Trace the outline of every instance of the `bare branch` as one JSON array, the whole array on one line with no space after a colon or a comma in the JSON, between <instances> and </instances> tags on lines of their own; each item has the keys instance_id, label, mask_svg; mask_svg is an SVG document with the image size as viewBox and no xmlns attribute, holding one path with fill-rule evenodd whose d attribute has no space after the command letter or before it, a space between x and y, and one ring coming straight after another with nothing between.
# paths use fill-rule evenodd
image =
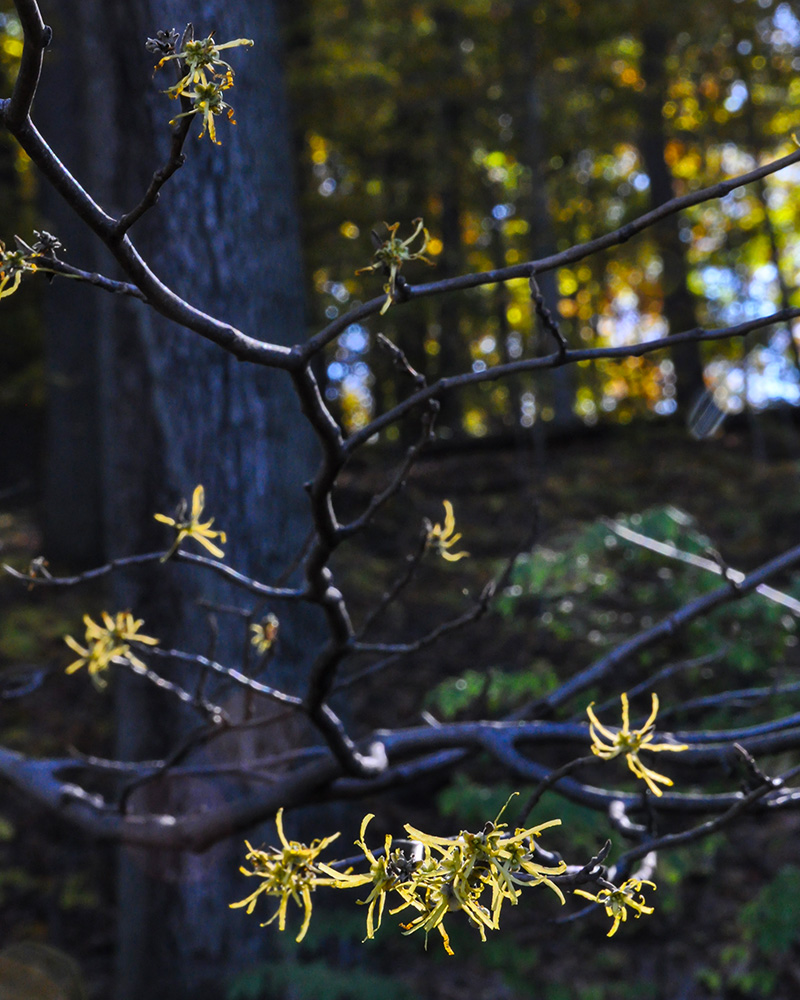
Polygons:
<instances>
[{"instance_id":1,"label":"bare branch","mask_svg":"<svg viewBox=\"0 0 800 1000\"><path fill-rule=\"evenodd\" d=\"M29 588L33 586L52 587L70 587L106 576L116 570L139 565L161 562L165 552L149 553L117 558L103 565L69 577L54 577L50 575L35 575L17 570L7 564L3 564L3 569L13 577L25 583ZM177 549L171 557L172 561L183 562L204 567L251 593L267 598L285 600L299 600L308 599L306 593L300 590L268 586L246 576L218 561L204 556L197 555Z\"/></svg>"},{"instance_id":2,"label":"bare branch","mask_svg":"<svg viewBox=\"0 0 800 1000\"><path fill-rule=\"evenodd\" d=\"M603 523L613 532L624 539L663 556L703 569L716 575L721 575L738 586L746 578L744 573L727 566L723 566L720 562L678 549L674 543L658 541L617 522L610 519L604 519ZM768 585L764 584L755 588L756 592L773 602L785 607L800 616L800 601Z\"/></svg>"},{"instance_id":3,"label":"bare branch","mask_svg":"<svg viewBox=\"0 0 800 1000\"><path fill-rule=\"evenodd\" d=\"M89 272L73 266L63 261L51 259L44 265L37 260L37 272L56 275L67 278L76 279L100 288L113 294L124 295L147 301L145 294L136 286L127 282L123 282L108 278L96 272Z\"/></svg>"},{"instance_id":4,"label":"bare branch","mask_svg":"<svg viewBox=\"0 0 800 1000\"><path fill-rule=\"evenodd\" d=\"M547 370L584 361L595 361L617 358L640 357L684 343L699 343L743 337L778 323L783 323L800 317L800 308L795 307L778 311L770 315L716 330L695 329L640 343L615 347L573 349L540 357L529 358L494 366L482 371L444 377L410 396L349 437L345 446L347 453L352 453L385 428L395 423L415 407L429 400L472 384L497 381L503 378L528 372Z\"/></svg>"},{"instance_id":5,"label":"bare branch","mask_svg":"<svg viewBox=\"0 0 800 1000\"><path fill-rule=\"evenodd\" d=\"M529 280L531 295L537 317L542 325L556 341L560 355L564 355L568 349L568 344L561 332L555 319L546 304L535 277L535 270L531 269Z\"/></svg>"},{"instance_id":6,"label":"bare branch","mask_svg":"<svg viewBox=\"0 0 800 1000\"><path fill-rule=\"evenodd\" d=\"M191 126L191 118L177 119L172 129L170 153L167 160L163 166L155 172L146 192L139 203L129 212L119 218L113 231L114 238L118 238L122 236L152 207L157 203L161 189L174 173L184 165L185 159L182 149Z\"/></svg>"},{"instance_id":7,"label":"bare branch","mask_svg":"<svg viewBox=\"0 0 800 1000\"><path fill-rule=\"evenodd\" d=\"M426 445L435 438L434 424L439 404L434 400L430 400L427 412L423 414L421 434L418 442L407 449L405 459L393 478L383 491L373 496L363 514L347 525L341 525L338 530L339 539L344 540L366 527L380 508L404 487L406 479L414 463Z\"/></svg>"},{"instance_id":8,"label":"bare branch","mask_svg":"<svg viewBox=\"0 0 800 1000\"><path fill-rule=\"evenodd\" d=\"M250 678L234 668L228 667L203 656L174 649L167 650L154 647L148 650L148 654L193 664L221 675L250 690L282 705L293 705L299 708L302 704L302 699L288 694Z\"/></svg>"},{"instance_id":9,"label":"bare branch","mask_svg":"<svg viewBox=\"0 0 800 1000\"><path fill-rule=\"evenodd\" d=\"M20 66L11 99L0 104L0 123L4 121L10 131L20 127L28 118L37 89L42 66L43 54L52 39L52 29L44 24L38 4L35 0L17 0L16 7L23 31L24 43ZM3 110L2 104L7 105Z\"/></svg>"},{"instance_id":10,"label":"bare branch","mask_svg":"<svg viewBox=\"0 0 800 1000\"><path fill-rule=\"evenodd\" d=\"M620 245L664 219L701 203L724 197L735 189L760 180L800 161L800 149L747 173L670 200L621 227L603 236L550 256L527 262L485 272L473 273L405 288L404 301L523 278L529 278L532 272L538 274L571 264L611 247ZM306 362L349 326L379 312L385 302L385 295L371 300L339 317L308 341L299 351Z\"/></svg>"},{"instance_id":11,"label":"bare branch","mask_svg":"<svg viewBox=\"0 0 800 1000\"><path fill-rule=\"evenodd\" d=\"M127 235L119 236L116 231L117 222L100 208L61 162L28 118L23 121L9 120L8 106L6 102L0 108L0 125L4 124L33 162L77 215L105 244L134 286L138 287L150 305L167 318L211 341L241 360L282 369L291 369L299 366L296 356L289 348L263 342L246 335L229 324L220 321L192 306L160 281L137 252Z\"/></svg>"},{"instance_id":12,"label":"bare branch","mask_svg":"<svg viewBox=\"0 0 800 1000\"><path fill-rule=\"evenodd\" d=\"M736 591L725 585L686 604L650 628L644 630L602 657L589 667L570 678L549 695L529 706L530 714L539 717L549 714L591 685L605 678L621 663L662 639L671 635L690 622L709 613L716 608L754 590L768 579L793 567L800 561L800 546L796 546L764 564L742 579Z\"/></svg>"}]
</instances>

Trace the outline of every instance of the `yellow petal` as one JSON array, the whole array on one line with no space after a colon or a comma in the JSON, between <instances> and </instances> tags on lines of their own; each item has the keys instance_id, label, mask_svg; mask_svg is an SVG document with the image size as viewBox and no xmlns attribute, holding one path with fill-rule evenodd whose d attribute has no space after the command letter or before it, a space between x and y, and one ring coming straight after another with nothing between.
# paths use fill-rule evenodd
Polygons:
<instances>
[{"instance_id":1,"label":"yellow petal","mask_svg":"<svg viewBox=\"0 0 800 1000\"><path fill-rule=\"evenodd\" d=\"M449 500L444 500L443 503L445 510L445 517L443 535L444 538L448 538L452 533L455 526L455 522L453 506Z\"/></svg>"},{"instance_id":2,"label":"yellow petal","mask_svg":"<svg viewBox=\"0 0 800 1000\"><path fill-rule=\"evenodd\" d=\"M279 837L284 847L288 849L290 845L286 839L284 832L282 820L283 808L282 806L277 812L275 821Z\"/></svg>"},{"instance_id":3,"label":"yellow petal","mask_svg":"<svg viewBox=\"0 0 800 1000\"><path fill-rule=\"evenodd\" d=\"M640 732L646 732L651 728L655 721L659 707L659 700L657 695L654 691L652 694L652 704L651 713Z\"/></svg>"},{"instance_id":4,"label":"yellow petal","mask_svg":"<svg viewBox=\"0 0 800 1000\"><path fill-rule=\"evenodd\" d=\"M210 541L205 536L196 533L188 532L189 536L194 538L217 558L224 558L224 551Z\"/></svg>"},{"instance_id":5,"label":"yellow petal","mask_svg":"<svg viewBox=\"0 0 800 1000\"><path fill-rule=\"evenodd\" d=\"M204 489L203 485L197 485L193 493L191 513L191 519L194 521L198 520L205 504Z\"/></svg>"},{"instance_id":6,"label":"yellow petal","mask_svg":"<svg viewBox=\"0 0 800 1000\"><path fill-rule=\"evenodd\" d=\"M601 732L605 738L613 742L616 736L616 734L607 729L598 719L593 710L594 701L588 705L586 710L592 726ZM597 738L593 734L593 738Z\"/></svg>"},{"instance_id":7,"label":"yellow petal","mask_svg":"<svg viewBox=\"0 0 800 1000\"><path fill-rule=\"evenodd\" d=\"M312 904L308 887L304 886L302 890L302 895L305 908L305 913L303 923L300 932L295 940L299 944L304 938L309 926L312 913Z\"/></svg>"},{"instance_id":8,"label":"yellow petal","mask_svg":"<svg viewBox=\"0 0 800 1000\"><path fill-rule=\"evenodd\" d=\"M621 695L622 711L622 732L627 734L629 731L629 706L627 693L623 692Z\"/></svg>"},{"instance_id":9,"label":"yellow petal","mask_svg":"<svg viewBox=\"0 0 800 1000\"><path fill-rule=\"evenodd\" d=\"M450 553L444 549L440 549L440 556L447 561L456 562L465 557L469 556L468 552L464 551L457 553ZM451 544L456 540L454 539L450 544Z\"/></svg>"}]
</instances>

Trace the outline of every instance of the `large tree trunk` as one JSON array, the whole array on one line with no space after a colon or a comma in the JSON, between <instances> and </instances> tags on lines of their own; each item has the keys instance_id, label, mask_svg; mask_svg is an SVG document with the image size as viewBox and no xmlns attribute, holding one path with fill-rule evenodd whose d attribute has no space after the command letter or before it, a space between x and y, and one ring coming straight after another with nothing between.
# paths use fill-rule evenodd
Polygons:
<instances>
[{"instance_id":1,"label":"large tree trunk","mask_svg":"<svg viewBox=\"0 0 800 1000\"><path fill-rule=\"evenodd\" d=\"M302 280L277 32L271 3L264 0L200 0L188 8L172 0L143 0L136 4L110 4L102 0L71 0L62 4L52 59L67 45L78 46L82 70L68 85L83 88L83 113L69 124L76 147L61 150L68 165L88 159L87 187L113 214L133 207L168 151L168 120L179 109L159 91L175 81L169 65L151 80L154 57L143 48L148 35L193 21L198 38L214 30L216 39L254 38L255 48L233 50L228 57L238 70L231 96L239 126L218 118L221 148L196 138L201 126L193 122L187 146L188 162L163 191L158 207L133 230L134 241L161 279L197 306L271 342L292 343L303 337ZM90 289L77 289L86 329L99 331L99 356L86 355L99 389L100 468L105 548L108 557L168 546L170 530L152 520L154 511L168 513L201 482L206 488L207 513L229 534L225 561L248 574L273 581L301 547L306 522L302 488L314 450L286 375L244 366L194 335L170 324L138 302L106 298ZM245 894L237 869L243 850L238 838L197 857L122 851L119 886L119 1000L181 1000L224 995L222 985L237 969L257 959L265 939L256 922L228 910L228 903ZM131 607L163 644L208 654L211 641L206 612L195 605L199 593L216 604L230 604L236 597L216 579L170 564L116 580L115 608ZM132 681L117 683L117 751L124 760L161 756L194 721L160 694ZM310 659L317 622L274 607L281 618L281 643L270 677L296 678ZM200 783L164 784L143 793L151 806L166 813L204 809L242 790ZM241 619L220 613L213 655L235 666L245 641ZM109 272L107 256L75 263ZM229 742L223 752L241 761L248 750ZM197 680L173 671L168 676L191 686Z\"/></svg>"},{"instance_id":2,"label":"large tree trunk","mask_svg":"<svg viewBox=\"0 0 800 1000\"><path fill-rule=\"evenodd\" d=\"M663 113L667 87L667 31L656 19L642 30L642 74L646 83L641 110L642 131L640 141L640 151L650 182L651 205L654 209L674 197L672 176L665 159L666 136ZM672 334L693 328L696 324L695 304L687 283L686 245L681 240L679 215L672 215L654 228L653 232L658 239L663 265L664 313ZM680 410L686 415L704 387L703 367L699 345L695 342L676 345L671 351L676 373L677 401Z\"/></svg>"},{"instance_id":3,"label":"large tree trunk","mask_svg":"<svg viewBox=\"0 0 800 1000\"><path fill-rule=\"evenodd\" d=\"M521 138L518 155L521 163L528 169L529 179L518 205L518 210L529 226L528 246L530 259L546 257L556 251L556 239L547 192L548 163L553 151L548 148L549 132L546 117L547 96L544 92L541 67L543 63L541 30L532 22L532 8L522 0L516 0L514 16L507 21L511 33L507 39L508 61L513 70L513 79L518 89L518 118L514 126ZM581 426L574 410L575 395L574 374L570 366L561 366L540 375L535 379L537 419L533 431L540 447L544 446L546 432L564 433ZM537 282L546 306L557 321L558 294L555 270L537 275ZM534 313L533 343L536 354L550 354L557 347L550 332L543 328ZM553 418L547 428L541 418L541 410L546 407L552 408ZM518 411L514 417L518 422L521 416Z\"/></svg>"}]
</instances>

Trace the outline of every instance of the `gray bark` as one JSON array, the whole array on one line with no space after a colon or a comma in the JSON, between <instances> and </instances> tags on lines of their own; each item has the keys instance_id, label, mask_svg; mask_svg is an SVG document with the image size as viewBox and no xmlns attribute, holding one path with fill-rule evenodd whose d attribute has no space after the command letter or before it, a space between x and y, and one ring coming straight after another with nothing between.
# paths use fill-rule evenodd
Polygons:
<instances>
[{"instance_id":1,"label":"gray bark","mask_svg":"<svg viewBox=\"0 0 800 1000\"><path fill-rule=\"evenodd\" d=\"M239 126L217 119L221 148L196 138L201 126L193 122L187 146L188 162L162 193L159 204L132 231L137 246L160 277L193 304L273 343L291 343L303 338L302 280L278 39L271 2L202 0L189 8L170 0L125 4L96 0L63 3L62 37L57 23L53 60L64 42L78 46L81 73L68 82L84 93L80 118L68 124L75 148L56 151L88 167L83 183L113 215L131 209L168 153L168 120L180 109L159 92L176 79L168 67L151 80L154 57L143 48L146 37L192 20L198 38L213 30L218 41L252 37L256 47L227 53L238 74L230 96ZM153 512L168 513L201 482L206 489L207 515L229 534L226 562L270 583L294 558L308 525L302 483L308 478L314 450L286 375L245 366L134 301L112 299L90 289L70 290L87 330L97 332L97 354L87 340L85 365L99 391L96 407L104 549L108 557L168 547L170 530L154 521ZM256 922L228 909L228 903L247 894L238 870L244 849L238 838L197 857L124 851L120 863L118 1000L219 996L232 973L257 959L266 938ZM218 581L188 567L167 565L116 580L113 610L129 607L146 621L144 632L193 652L208 653L211 641L206 612L195 607L198 594L224 605L237 597ZM133 681L117 683L117 752L123 760L159 756L194 722L162 696ZM311 658L319 622L283 608L272 608L281 618L281 647L269 674L295 688ZM197 782L190 786L164 783L140 793L152 808L169 813L202 809L241 793L241 787ZM236 666L245 641L241 620L220 614L214 656ZM245 764L255 748L229 741L214 752ZM107 255L99 250L95 259L73 262L114 274ZM205 689L234 714L240 709L224 690ZM167 667L170 677L192 687L192 676ZM74 486L67 472L61 495ZM274 727L268 737L274 743L282 738ZM80 240L65 232L66 246Z\"/></svg>"}]
</instances>

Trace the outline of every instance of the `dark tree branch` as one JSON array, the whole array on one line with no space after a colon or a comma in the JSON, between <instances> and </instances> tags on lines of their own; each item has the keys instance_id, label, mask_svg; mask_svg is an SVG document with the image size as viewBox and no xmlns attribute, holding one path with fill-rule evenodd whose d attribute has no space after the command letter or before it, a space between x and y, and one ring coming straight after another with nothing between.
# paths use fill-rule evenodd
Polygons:
<instances>
[{"instance_id":1,"label":"dark tree branch","mask_svg":"<svg viewBox=\"0 0 800 1000\"><path fill-rule=\"evenodd\" d=\"M71 587L106 576L116 570L144 564L161 562L165 552L156 552L117 558L103 565L69 577L55 577L48 575L35 575L17 570L7 564L3 564L3 569L13 577L23 582L29 587ZM186 552L179 548L171 556L172 561L201 566L226 579L250 593L266 598L284 600L298 600L307 599L305 592L301 590L273 587L266 585L246 576L216 560Z\"/></svg>"},{"instance_id":2,"label":"dark tree branch","mask_svg":"<svg viewBox=\"0 0 800 1000\"><path fill-rule=\"evenodd\" d=\"M185 157L182 150L192 122L192 117L177 119L172 127L170 152L166 163L154 173L147 190L139 203L129 212L118 219L113 231L114 238L120 238L151 208L157 203L161 189L177 170L185 164ZM189 109L183 106L183 112ZM185 105L188 101L181 99Z\"/></svg>"},{"instance_id":3,"label":"dark tree branch","mask_svg":"<svg viewBox=\"0 0 800 1000\"><path fill-rule=\"evenodd\" d=\"M709 613L716 608L754 590L769 579L794 567L800 560L800 546L795 546L744 577L735 592L726 584L688 603L650 628L644 630L565 682L549 695L530 705L526 712L537 717L548 715L593 684L605 679L618 665L662 639L670 636L690 622Z\"/></svg>"},{"instance_id":4,"label":"dark tree branch","mask_svg":"<svg viewBox=\"0 0 800 1000\"><path fill-rule=\"evenodd\" d=\"M22 126L28 119L37 88L41 71L44 51L50 43L52 36L52 29L44 24L38 4L32 0L21 0L16 5L19 18L23 29L24 43L20 66L11 99L1 103L7 106L0 113L0 123L4 120L7 128L11 131Z\"/></svg>"},{"instance_id":5,"label":"dark tree branch","mask_svg":"<svg viewBox=\"0 0 800 1000\"><path fill-rule=\"evenodd\" d=\"M610 233L556 254L504 268L464 275L439 281L406 287L406 300L494 284L520 278L529 278L532 271L537 274L563 267L625 242L668 217L707 201L724 197L735 189L760 180L800 161L800 149L786 156L762 165L750 172L670 200ZM371 300L339 317L308 341L299 351L307 361L349 326L379 312L385 302L385 295Z\"/></svg>"},{"instance_id":6,"label":"dark tree branch","mask_svg":"<svg viewBox=\"0 0 800 1000\"><path fill-rule=\"evenodd\" d=\"M79 280L113 294L130 296L146 302L147 298L141 290L136 286L127 282L123 282L108 278L96 272L89 272L73 266L60 260L48 259L45 264L41 263L41 259L37 259L37 271L47 274L52 274Z\"/></svg>"},{"instance_id":7,"label":"dark tree branch","mask_svg":"<svg viewBox=\"0 0 800 1000\"><path fill-rule=\"evenodd\" d=\"M376 434L395 423L416 407L429 400L469 385L495 381L521 373L549 370L569 364L618 358L640 357L659 351L673 348L676 344L694 342L702 343L747 336L753 332L800 317L800 307L779 311L767 316L716 330L693 329L646 342L616 347L573 349L540 357L529 358L494 366L483 371L445 377L412 395L383 414L349 437L344 448L349 456Z\"/></svg>"}]
</instances>

